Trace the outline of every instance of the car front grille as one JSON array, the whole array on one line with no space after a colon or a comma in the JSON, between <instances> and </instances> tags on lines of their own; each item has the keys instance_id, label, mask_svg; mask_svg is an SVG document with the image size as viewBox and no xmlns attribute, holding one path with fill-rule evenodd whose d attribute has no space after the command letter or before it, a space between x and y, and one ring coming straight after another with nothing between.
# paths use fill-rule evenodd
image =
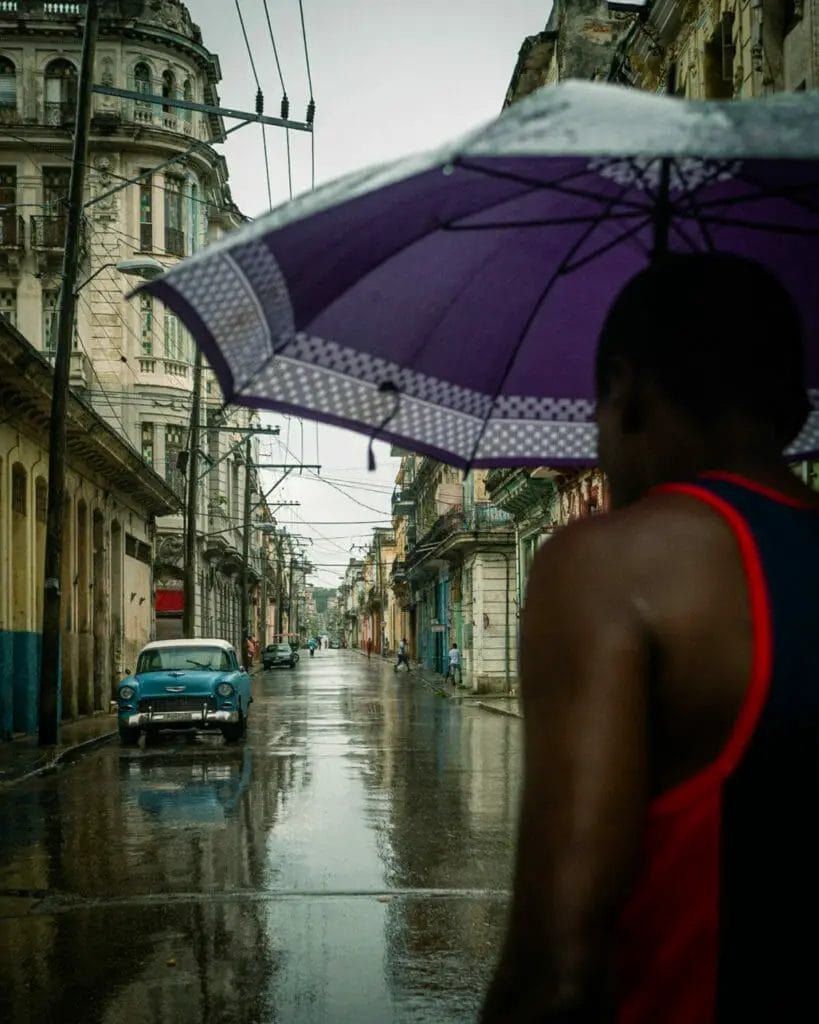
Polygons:
<instances>
[{"instance_id":1,"label":"car front grille","mask_svg":"<svg viewBox=\"0 0 819 1024\"><path fill-rule=\"evenodd\" d=\"M139 704L139 713L147 713L152 710L157 713L174 712L200 712L204 706L210 711L216 711L216 701L214 696L205 696L170 695L140 699Z\"/></svg>"}]
</instances>

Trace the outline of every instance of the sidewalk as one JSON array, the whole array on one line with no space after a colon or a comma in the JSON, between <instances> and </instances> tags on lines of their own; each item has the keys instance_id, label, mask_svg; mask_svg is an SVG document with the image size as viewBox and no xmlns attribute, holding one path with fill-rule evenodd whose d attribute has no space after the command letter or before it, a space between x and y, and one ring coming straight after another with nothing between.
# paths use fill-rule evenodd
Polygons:
<instances>
[{"instance_id":1,"label":"sidewalk","mask_svg":"<svg viewBox=\"0 0 819 1024\"><path fill-rule=\"evenodd\" d=\"M445 683L443 676L422 667L415 663L412 669L413 674L419 678L423 683L445 698L467 705L478 707L486 711L511 717L522 718L521 704L518 697L509 695L492 693L478 693Z\"/></svg>"},{"instance_id":2,"label":"sidewalk","mask_svg":"<svg viewBox=\"0 0 819 1024\"><path fill-rule=\"evenodd\" d=\"M60 745L51 747L39 747L36 736L29 736L0 743L0 789L51 770L80 756L88 750L117 736L117 716L105 713L62 724L60 731Z\"/></svg>"}]
</instances>

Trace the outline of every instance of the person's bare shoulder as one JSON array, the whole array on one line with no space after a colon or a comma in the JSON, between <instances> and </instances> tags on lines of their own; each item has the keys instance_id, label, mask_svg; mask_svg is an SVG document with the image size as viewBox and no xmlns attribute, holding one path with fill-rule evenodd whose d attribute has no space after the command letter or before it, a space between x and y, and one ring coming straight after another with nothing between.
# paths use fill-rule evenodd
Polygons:
<instances>
[{"instance_id":1,"label":"person's bare shoulder","mask_svg":"<svg viewBox=\"0 0 819 1024\"><path fill-rule=\"evenodd\" d=\"M529 583L530 592L547 587L553 594L560 591L567 600L597 602L604 598L633 602L638 611L667 586L672 586L695 573L706 577L715 566L735 551L735 541L728 525L715 511L703 503L683 494L658 493L649 495L625 509L578 521L560 530L540 548L533 565Z\"/></svg>"}]
</instances>

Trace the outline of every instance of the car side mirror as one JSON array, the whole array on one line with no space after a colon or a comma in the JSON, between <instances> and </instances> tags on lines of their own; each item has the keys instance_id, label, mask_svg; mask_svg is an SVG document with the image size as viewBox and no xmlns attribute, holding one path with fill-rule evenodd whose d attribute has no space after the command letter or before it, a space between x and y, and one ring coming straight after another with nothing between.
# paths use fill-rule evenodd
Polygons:
<instances>
[{"instance_id":1,"label":"car side mirror","mask_svg":"<svg viewBox=\"0 0 819 1024\"><path fill-rule=\"evenodd\" d=\"M242 673L246 673L246 669L243 665L241 666L240 667L240 672Z\"/></svg>"}]
</instances>

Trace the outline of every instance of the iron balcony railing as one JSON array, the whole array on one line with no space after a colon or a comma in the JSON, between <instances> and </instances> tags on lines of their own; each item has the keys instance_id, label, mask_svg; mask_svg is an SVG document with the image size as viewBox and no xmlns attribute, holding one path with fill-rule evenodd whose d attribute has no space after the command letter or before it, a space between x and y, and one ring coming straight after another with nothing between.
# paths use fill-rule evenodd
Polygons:
<instances>
[{"instance_id":1,"label":"iron balcony railing","mask_svg":"<svg viewBox=\"0 0 819 1024\"><path fill-rule=\"evenodd\" d=\"M51 214L34 215L30 217L31 231L31 248L35 250L57 250L62 251L65 247L68 221L67 214L59 212ZM80 251L83 256L87 250L87 223L84 219L81 226L80 245Z\"/></svg>"},{"instance_id":2,"label":"iron balcony railing","mask_svg":"<svg viewBox=\"0 0 819 1024\"><path fill-rule=\"evenodd\" d=\"M429 522L426 529L421 532L417 543L410 553L408 561L416 561L433 547L455 534L478 534L511 529L514 521L511 515L488 502L477 502L464 506L460 505L454 506L443 515Z\"/></svg>"}]
</instances>

